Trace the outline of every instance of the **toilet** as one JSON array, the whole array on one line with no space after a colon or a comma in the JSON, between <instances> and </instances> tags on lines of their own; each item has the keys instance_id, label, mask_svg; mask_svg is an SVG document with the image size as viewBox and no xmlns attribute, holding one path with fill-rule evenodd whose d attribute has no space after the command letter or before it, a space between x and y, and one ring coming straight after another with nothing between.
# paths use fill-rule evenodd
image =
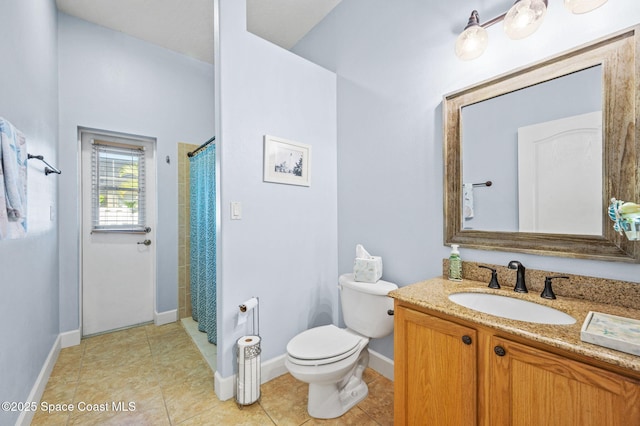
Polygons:
<instances>
[{"instance_id":1,"label":"toilet","mask_svg":"<svg viewBox=\"0 0 640 426\"><path fill-rule=\"evenodd\" d=\"M316 327L305 331L292 338L287 345L286 367L293 377L309 384L308 405L308 414L314 418L327 419L339 417L365 398L368 393L368 388L361 375L369 362L368 339L388 336L393 330L393 316L389 311L393 309L393 300L386 295L391 291L397 289L397 285L381 280L375 283L356 282L352 273L339 276L339 286L343 316L347 328L342 329L332 325Z\"/></svg>"}]
</instances>

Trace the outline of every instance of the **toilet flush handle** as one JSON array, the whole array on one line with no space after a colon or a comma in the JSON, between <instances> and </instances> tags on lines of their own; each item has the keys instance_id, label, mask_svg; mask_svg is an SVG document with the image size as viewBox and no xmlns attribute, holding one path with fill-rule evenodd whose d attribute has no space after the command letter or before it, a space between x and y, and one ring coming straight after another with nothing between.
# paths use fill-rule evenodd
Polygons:
<instances>
[{"instance_id":1,"label":"toilet flush handle","mask_svg":"<svg viewBox=\"0 0 640 426\"><path fill-rule=\"evenodd\" d=\"M389 316L393 316L394 314L394 310L390 309L387 311L387 313Z\"/></svg>"}]
</instances>

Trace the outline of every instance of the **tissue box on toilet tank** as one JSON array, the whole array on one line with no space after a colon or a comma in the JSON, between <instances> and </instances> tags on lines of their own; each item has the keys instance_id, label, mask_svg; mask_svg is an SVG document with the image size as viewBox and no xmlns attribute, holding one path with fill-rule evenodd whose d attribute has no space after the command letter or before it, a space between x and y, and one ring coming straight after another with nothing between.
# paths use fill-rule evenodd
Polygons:
<instances>
[{"instance_id":1,"label":"tissue box on toilet tank","mask_svg":"<svg viewBox=\"0 0 640 426\"><path fill-rule=\"evenodd\" d=\"M381 278L383 269L381 256L372 256L369 258L355 258L353 272L355 281L360 282L375 283Z\"/></svg>"}]
</instances>

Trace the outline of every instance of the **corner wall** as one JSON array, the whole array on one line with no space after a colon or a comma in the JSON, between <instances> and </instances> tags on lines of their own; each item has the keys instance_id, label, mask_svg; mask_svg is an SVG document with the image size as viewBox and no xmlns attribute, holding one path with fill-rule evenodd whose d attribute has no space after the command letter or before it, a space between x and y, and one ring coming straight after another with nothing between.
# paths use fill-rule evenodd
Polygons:
<instances>
[{"instance_id":1,"label":"corner wall","mask_svg":"<svg viewBox=\"0 0 640 426\"><path fill-rule=\"evenodd\" d=\"M0 287L2 294L0 298L0 401L26 402L48 355L54 346L59 332L57 232L58 209L57 196L59 175L44 176L44 164L32 159L28 163L27 211L28 231L26 238L11 240L0 240ZM52 164L58 167L58 104L57 35L56 8L54 0L22 0L0 2L2 53L2 77L0 81L0 116L10 121L26 135L28 153L42 156ZM14 424L21 413L2 410L0 414L0 424Z\"/></svg>"},{"instance_id":2,"label":"corner wall","mask_svg":"<svg viewBox=\"0 0 640 426\"><path fill-rule=\"evenodd\" d=\"M78 183L79 159L78 126L153 137L157 139L158 230L156 234L157 264L156 312L161 313L177 309L178 287L178 142L187 142L199 145L214 135L214 87L213 66L112 30L60 13L59 19L60 119L60 167L64 170L60 182L60 234L65 236L60 245L60 331L78 330L81 319L79 315L80 298L78 277L80 256L78 239L80 215ZM164 161L168 155L171 163Z\"/></svg>"},{"instance_id":3,"label":"corner wall","mask_svg":"<svg viewBox=\"0 0 640 426\"><path fill-rule=\"evenodd\" d=\"M216 0L216 43L219 48L216 60L217 98L216 121L219 137L216 141L219 159L220 225L218 232L218 375L228 379L236 372L234 347L237 339L252 330L246 325L236 326L238 306L249 297L260 297L260 332L262 339L262 362L285 354L287 342L295 335L308 327L336 322L338 309L336 131L336 80L334 74L246 31L246 3L238 0ZM311 187L263 183L263 138L267 134L312 145ZM230 201L242 202L242 220L230 220Z\"/></svg>"}]
</instances>

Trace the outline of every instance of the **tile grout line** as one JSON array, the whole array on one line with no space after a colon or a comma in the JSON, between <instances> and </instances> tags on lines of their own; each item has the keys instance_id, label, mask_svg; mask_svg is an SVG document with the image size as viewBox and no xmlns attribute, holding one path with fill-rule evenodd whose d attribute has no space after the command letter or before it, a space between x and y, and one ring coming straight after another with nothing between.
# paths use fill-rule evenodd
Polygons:
<instances>
[{"instance_id":1,"label":"tile grout line","mask_svg":"<svg viewBox=\"0 0 640 426\"><path fill-rule=\"evenodd\" d=\"M146 334L152 361L153 366L154 376L155 376L159 386L165 412L168 421L171 426L177 425L173 421L170 415L165 394L164 387L162 384L161 378L158 372L157 357L155 356L151 346L150 336L146 329L145 330Z\"/></svg>"},{"instance_id":2,"label":"tile grout line","mask_svg":"<svg viewBox=\"0 0 640 426\"><path fill-rule=\"evenodd\" d=\"M79 364L76 378L72 398L72 404L77 405L76 399L78 387L79 387L81 379L82 368L84 364L85 359L86 347L86 341L83 345L81 340L82 347L80 359L80 363ZM72 412L69 412L67 418L67 425L71 425Z\"/></svg>"},{"instance_id":3,"label":"tile grout line","mask_svg":"<svg viewBox=\"0 0 640 426\"><path fill-rule=\"evenodd\" d=\"M82 366L83 365L86 348L86 344L83 343L80 358L80 362L79 362L77 374L71 399L72 403L76 404L75 403L76 396L77 392L80 382L81 378ZM71 412L68 412L66 420L66 426L70 425L71 421Z\"/></svg>"},{"instance_id":4,"label":"tile grout line","mask_svg":"<svg viewBox=\"0 0 640 426\"><path fill-rule=\"evenodd\" d=\"M279 425L278 424L269 413L262 404L258 400L258 404L262 410L269 419L273 424L275 426Z\"/></svg>"}]
</instances>

